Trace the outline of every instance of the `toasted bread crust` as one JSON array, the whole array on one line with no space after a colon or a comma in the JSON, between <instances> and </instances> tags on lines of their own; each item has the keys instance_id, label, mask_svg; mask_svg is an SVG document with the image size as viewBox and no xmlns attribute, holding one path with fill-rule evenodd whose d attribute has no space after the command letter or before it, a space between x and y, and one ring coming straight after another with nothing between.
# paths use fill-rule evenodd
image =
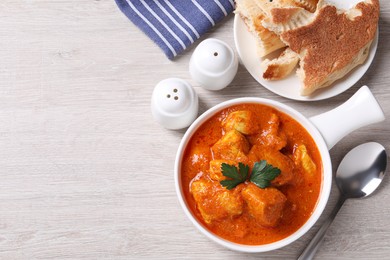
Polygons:
<instances>
[{"instance_id":1,"label":"toasted bread crust","mask_svg":"<svg viewBox=\"0 0 390 260\"><path fill-rule=\"evenodd\" d=\"M295 15L303 9L300 8L293 7L291 8L276 8L271 10L272 23L281 24L289 22L292 18Z\"/></svg>"},{"instance_id":2,"label":"toasted bread crust","mask_svg":"<svg viewBox=\"0 0 390 260\"><path fill-rule=\"evenodd\" d=\"M263 78L267 80L277 80L282 79L289 75L291 73L298 63L299 59L299 55L291 50L290 48L286 48L281 54L278 58L272 60L266 59L262 62L262 66L264 71L263 74Z\"/></svg>"},{"instance_id":3,"label":"toasted bread crust","mask_svg":"<svg viewBox=\"0 0 390 260\"><path fill-rule=\"evenodd\" d=\"M301 55L301 66L304 73L303 84L305 88L310 89L320 87L322 82L326 82L328 76L348 66L354 58L365 46L371 42L376 33L379 16L379 0L371 0L371 3L361 2L356 5L356 9L362 13L351 20L346 13L338 13L336 7L328 5L324 6L318 10L315 19L309 24L281 33L282 40L294 51ZM311 91L301 91L304 93L313 93Z\"/></svg>"},{"instance_id":4,"label":"toasted bread crust","mask_svg":"<svg viewBox=\"0 0 390 260\"><path fill-rule=\"evenodd\" d=\"M318 89L327 87L337 80L343 77L347 74L354 68L358 65L363 64L364 62L367 58L369 53L369 49L371 45L372 41L371 41L355 55L349 64L341 69L333 72L326 78L321 82L319 82L315 85L309 88L304 85L300 88L300 93L302 96L306 96L311 95L314 91ZM304 72L301 67L297 72L298 77L303 81L304 77Z\"/></svg>"},{"instance_id":5,"label":"toasted bread crust","mask_svg":"<svg viewBox=\"0 0 390 260\"><path fill-rule=\"evenodd\" d=\"M317 6L318 0L294 0L295 4L299 7L304 8L309 11L311 12L315 12Z\"/></svg>"},{"instance_id":6,"label":"toasted bread crust","mask_svg":"<svg viewBox=\"0 0 390 260\"><path fill-rule=\"evenodd\" d=\"M276 50L285 46L283 42L279 39L281 38L273 32L267 29L262 25L262 21L265 17L265 13L259 8L255 0L236 0L236 13L239 14L244 21L250 31L256 39L257 50L258 56L262 57Z\"/></svg>"},{"instance_id":7,"label":"toasted bread crust","mask_svg":"<svg viewBox=\"0 0 390 260\"><path fill-rule=\"evenodd\" d=\"M266 16L270 16L272 9L277 8L281 8L296 7L297 5L295 0L275 0L271 1L267 0L255 0L255 1L257 5L266 15Z\"/></svg>"},{"instance_id":8,"label":"toasted bread crust","mask_svg":"<svg viewBox=\"0 0 390 260\"><path fill-rule=\"evenodd\" d=\"M259 14L255 19L254 17L253 22L254 32L251 33L253 33L257 35L257 51L259 56L262 57L276 50L284 47L285 45L280 39L280 37L275 33L267 29L262 25L262 20L266 17L262 14Z\"/></svg>"}]
</instances>

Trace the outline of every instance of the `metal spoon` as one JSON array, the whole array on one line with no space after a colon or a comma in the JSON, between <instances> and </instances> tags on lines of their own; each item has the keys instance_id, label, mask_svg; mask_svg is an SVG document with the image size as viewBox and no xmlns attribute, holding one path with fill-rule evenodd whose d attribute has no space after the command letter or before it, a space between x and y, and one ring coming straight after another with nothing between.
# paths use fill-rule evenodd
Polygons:
<instances>
[{"instance_id":1,"label":"metal spoon","mask_svg":"<svg viewBox=\"0 0 390 260\"><path fill-rule=\"evenodd\" d=\"M343 159L338 168L336 175L336 182L340 192L340 198L331 214L303 252L297 260L308 260L313 258L323 239L328 228L334 219L346 199L353 198L363 198L373 193L377 188L381 182L384 176L387 163L387 155L384 147L378 143L372 142L368 142L360 145L351 150Z\"/></svg>"}]
</instances>

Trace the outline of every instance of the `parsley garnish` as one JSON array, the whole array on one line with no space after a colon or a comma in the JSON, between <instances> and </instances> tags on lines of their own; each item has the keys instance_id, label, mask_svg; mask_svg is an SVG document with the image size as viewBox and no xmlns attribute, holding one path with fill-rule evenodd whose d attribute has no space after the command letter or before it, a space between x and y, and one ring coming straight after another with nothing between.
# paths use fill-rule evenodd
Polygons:
<instances>
[{"instance_id":1,"label":"parsley garnish","mask_svg":"<svg viewBox=\"0 0 390 260\"><path fill-rule=\"evenodd\" d=\"M248 177L249 170L249 166L244 164L240 162L238 166L238 170L234 165L225 164L227 163L222 163L221 166L222 174L227 177L231 178L232 179L227 179L220 182L222 186L226 187L229 191L230 190L237 186L237 185L246 181Z\"/></svg>"},{"instance_id":2,"label":"parsley garnish","mask_svg":"<svg viewBox=\"0 0 390 260\"><path fill-rule=\"evenodd\" d=\"M264 189L265 188L269 186L270 186L272 180L273 180L281 173L280 169L269 164L264 160L255 163L251 174L250 181L252 182L259 187Z\"/></svg>"},{"instance_id":3,"label":"parsley garnish","mask_svg":"<svg viewBox=\"0 0 390 260\"><path fill-rule=\"evenodd\" d=\"M266 160L264 160L255 163L251 173L250 181L259 187L264 189L270 185L272 180L276 178L281 172L277 167L274 167L266 162ZM230 179L220 181L221 185L225 187L230 190L237 186L237 185L246 181L248 177L249 170L249 166L239 162L238 167L224 163L221 164L221 168L222 174Z\"/></svg>"}]
</instances>

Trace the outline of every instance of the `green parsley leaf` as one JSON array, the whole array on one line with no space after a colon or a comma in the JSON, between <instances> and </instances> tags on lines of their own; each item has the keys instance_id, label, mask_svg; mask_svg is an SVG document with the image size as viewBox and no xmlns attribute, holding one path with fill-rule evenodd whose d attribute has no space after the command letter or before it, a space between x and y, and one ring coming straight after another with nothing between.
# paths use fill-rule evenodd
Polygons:
<instances>
[{"instance_id":1,"label":"green parsley leaf","mask_svg":"<svg viewBox=\"0 0 390 260\"><path fill-rule=\"evenodd\" d=\"M267 164L266 160L262 160L255 163L251 173L250 181L259 187L263 189L271 185L271 181L275 179L281 172L280 168L275 167L270 164ZM225 180L220 181L221 185L225 187L229 190L233 189L235 187L241 183L245 182L248 178L249 170L249 166L239 162L238 167L224 163L221 164L221 169L223 176L230 178Z\"/></svg>"},{"instance_id":2,"label":"green parsley leaf","mask_svg":"<svg viewBox=\"0 0 390 260\"><path fill-rule=\"evenodd\" d=\"M220 181L221 185L225 187L229 190L230 190L237 186L237 185L246 181L248 177L249 171L249 166L244 164L240 162L237 170L237 166L231 165L224 163L221 164L221 168L222 174L231 179L228 179Z\"/></svg>"},{"instance_id":3,"label":"green parsley leaf","mask_svg":"<svg viewBox=\"0 0 390 260\"><path fill-rule=\"evenodd\" d=\"M275 179L281 172L281 170L280 169L269 164L264 160L255 163L251 174L250 181L252 182L259 187L264 189L265 188L271 185L271 181Z\"/></svg>"}]
</instances>

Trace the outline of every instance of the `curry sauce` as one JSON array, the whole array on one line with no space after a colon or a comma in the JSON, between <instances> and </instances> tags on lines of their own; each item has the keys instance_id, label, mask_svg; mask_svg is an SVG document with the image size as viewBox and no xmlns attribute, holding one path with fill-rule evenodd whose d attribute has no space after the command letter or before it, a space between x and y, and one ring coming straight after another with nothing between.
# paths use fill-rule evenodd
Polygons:
<instances>
[{"instance_id":1,"label":"curry sauce","mask_svg":"<svg viewBox=\"0 0 390 260\"><path fill-rule=\"evenodd\" d=\"M185 198L194 216L210 231L223 238L236 243L251 245L259 245L271 243L283 239L298 230L310 217L317 203L321 187L322 175L322 168L321 157L314 141L307 131L295 120L289 116L271 107L258 104L242 104L223 109L199 127L190 139L184 154L182 166L182 185ZM248 180L229 190L222 186L220 182L228 178L221 174L221 163L236 165L240 163L248 165L251 170L255 163L261 160L265 160L270 164L280 169L281 173L271 183L270 187L262 189Z\"/></svg>"}]
</instances>

